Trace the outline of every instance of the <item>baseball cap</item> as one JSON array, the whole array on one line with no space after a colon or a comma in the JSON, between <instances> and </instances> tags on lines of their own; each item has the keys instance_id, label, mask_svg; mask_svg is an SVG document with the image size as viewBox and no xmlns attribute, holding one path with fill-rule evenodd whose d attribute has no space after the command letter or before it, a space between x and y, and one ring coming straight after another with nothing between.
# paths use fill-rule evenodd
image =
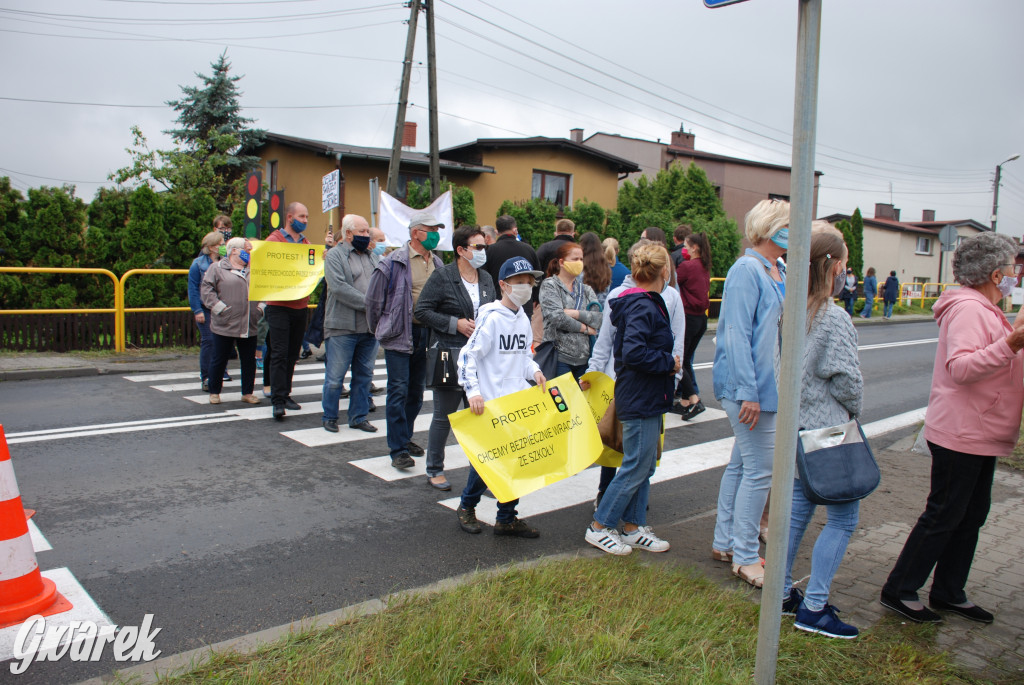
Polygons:
<instances>
[{"instance_id":1,"label":"baseball cap","mask_svg":"<svg viewBox=\"0 0 1024 685\"><path fill-rule=\"evenodd\" d=\"M444 224L431 214L427 212L418 212L411 217L409 224L409 228L419 225L430 227L445 228Z\"/></svg>"},{"instance_id":2,"label":"baseball cap","mask_svg":"<svg viewBox=\"0 0 1024 685\"><path fill-rule=\"evenodd\" d=\"M543 272L534 269L531 263L526 259L522 257L514 257L505 261L501 267L499 273L499 280L507 280L511 277L520 274L527 274L532 275L535 279L539 279L543 277Z\"/></svg>"}]
</instances>

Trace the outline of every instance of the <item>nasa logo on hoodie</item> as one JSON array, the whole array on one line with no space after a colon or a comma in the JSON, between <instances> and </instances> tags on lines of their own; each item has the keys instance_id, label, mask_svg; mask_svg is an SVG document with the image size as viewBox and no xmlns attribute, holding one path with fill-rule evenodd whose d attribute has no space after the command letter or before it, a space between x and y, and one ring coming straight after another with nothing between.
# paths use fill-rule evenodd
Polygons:
<instances>
[{"instance_id":1,"label":"nasa logo on hoodie","mask_svg":"<svg viewBox=\"0 0 1024 685\"><path fill-rule=\"evenodd\" d=\"M498 337L498 349L500 353L518 353L527 350L526 338L525 334L500 334Z\"/></svg>"}]
</instances>

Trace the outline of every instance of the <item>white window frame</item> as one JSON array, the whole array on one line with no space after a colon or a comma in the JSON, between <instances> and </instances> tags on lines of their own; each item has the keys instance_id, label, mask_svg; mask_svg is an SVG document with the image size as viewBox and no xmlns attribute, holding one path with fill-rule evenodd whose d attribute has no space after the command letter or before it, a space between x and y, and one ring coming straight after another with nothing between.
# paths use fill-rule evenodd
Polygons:
<instances>
[{"instance_id":1,"label":"white window frame","mask_svg":"<svg viewBox=\"0 0 1024 685\"><path fill-rule=\"evenodd\" d=\"M923 236L916 237L915 254L920 255L926 255L930 256L933 254L932 249L933 243L932 238ZM924 250L921 249L921 240L926 241L926 246Z\"/></svg>"}]
</instances>

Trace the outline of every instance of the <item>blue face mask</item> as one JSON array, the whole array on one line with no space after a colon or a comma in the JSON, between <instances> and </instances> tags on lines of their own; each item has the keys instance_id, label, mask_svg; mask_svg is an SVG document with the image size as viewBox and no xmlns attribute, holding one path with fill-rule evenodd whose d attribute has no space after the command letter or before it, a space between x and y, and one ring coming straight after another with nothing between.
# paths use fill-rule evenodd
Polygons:
<instances>
[{"instance_id":1,"label":"blue face mask","mask_svg":"<svg viewBox=\"0 0 1024 685\"><path fill-rule=\"evenodd\" d=\"M307 223L292 219L290 226L296 232L300 234L305 231L307 227Z\"/></svg>"},{"instance_id":2,"label":"blue face mask","mask_svg":"<svg viewBox=\"0 0 1024 685\"><path fill-rule=\"evenodd\" d=\"M788 249L788 226L779 230L771 237L771 241L779 247L784 250Z\"/></svg>"},{"instance_id":3,"label":"blue face mask","mask_svg":"<svg viewBox=\"0 0 1024 685\"><path fill-rule=\"evenodd\" d=\"M386 249L386 245L382 242L376 245L372 252L378 256L383 256Z\"/></svg>"},{"instance_id":4,"label":"blue face mask","mask_svg":"<svg viewBox=\"0 0 1024 685\"><path fill-rule=\"evenodd\" d=\"M250 253L245 250L240 250L239 254L239 258L244 264L248 265L250 260Z\"/></svg>"}]
</instances>

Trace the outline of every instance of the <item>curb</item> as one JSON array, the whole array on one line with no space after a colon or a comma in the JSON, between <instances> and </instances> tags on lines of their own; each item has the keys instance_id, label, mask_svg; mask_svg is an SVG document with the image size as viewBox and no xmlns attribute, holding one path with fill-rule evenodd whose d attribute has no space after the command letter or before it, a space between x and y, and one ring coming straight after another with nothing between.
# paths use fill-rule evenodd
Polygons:
<instances>
[{"instance_id":1,"label":"curb","mask_svg":"<svg viewBox=\"0 0 1024 685\"><path fill-rule=\"evenodd\" d=\"M16 370L0 372L0 382L7 381L36 380L43 379L69 378L101 375L102 371L98 368L82 367L65 367L67 368L45 369L34 369Z\"/></svg>"},{"instance_id":2,"label":"curb","mask_svg":"<svg viewBox=\"0 0 1024 685\"><path fill-rule=\"evenodd\" d=\"M240 655L248 655L289 635L346 622L379 613L388 608L391 603L408 598L431 595L455 588L473 579L490 577L515 569L526 569L545 563L591 556L587 550L550 555L476 571L440 580L431 584L390 594L380 599L373 599L210 645L158 659L149 663L118 670L80 682L78 685L107 685L119 677L138 685L149 685L157 683L162 679L178 675L204 665L214 654L230 651Z\"/></svg>"}]
</instances>

